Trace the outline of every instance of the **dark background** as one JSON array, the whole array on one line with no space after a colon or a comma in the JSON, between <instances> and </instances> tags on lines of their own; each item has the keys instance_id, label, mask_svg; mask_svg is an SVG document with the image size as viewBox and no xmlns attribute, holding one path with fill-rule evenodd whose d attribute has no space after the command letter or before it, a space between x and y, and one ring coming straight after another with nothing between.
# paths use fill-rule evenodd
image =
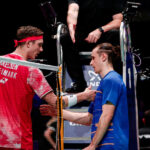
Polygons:
<instances>
[{"instance_id":1,"label":"dark background","mask_svg":"<svg viewBox=\"0 0 150 150\"><path fill-rule=\"evenodd\" d=\"M43 0L17 0L9 1L5 0L7 1L1 1L0 6L0 35L1 39L0 48L0 55L12 52L14 49L14 40L16 35L16 31L19 26L26 25L31 25L36 26L40 28L45 32L44 41L45 41L44 46L44 52L40 54L39 58L44 58L48 59L49 63L52 64L56 64L56 41L51 39L51 30L46 21L43 15L39 5L42 3L47 2ZM67 0L51 0L51 3L57 13L58 22L59 21L65 23L66 20L65 15L66 17L67 4Z\"/></svg>"}]
</instances>

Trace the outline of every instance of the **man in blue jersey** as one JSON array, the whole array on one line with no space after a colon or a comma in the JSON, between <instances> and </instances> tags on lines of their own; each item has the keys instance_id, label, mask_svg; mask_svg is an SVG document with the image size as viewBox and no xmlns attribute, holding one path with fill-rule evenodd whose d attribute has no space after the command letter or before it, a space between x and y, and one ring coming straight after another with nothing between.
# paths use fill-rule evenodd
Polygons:
<instances>
[{"instance_id":1,"label":"man in blue jersey","mask_svg":"<svg viewBox=\"0 0 150 150\"><path fill-rule=\"evenodd\" d=\"M122 78L113 68L113 63L119 55L119 49L113 46L109 43L102 43L95 47L92 52L92 59L90 64L92 65L96 73L100 74L102 80L101 81L97 91L95 99L90 105L88 112L84 113L79 113L71 112L64 109L63 114L64 119L77 123L85 125L91 125L91 137L92 141L88 147L84 148L84 150L128 150L129 131L128 108L126 90L125 84L123 82Z\"/></svg>"},{"instance_id":2,"label":"man in blue jersey","mask_svg":"<svg viewBox=\"0 0 150 150\"><path fill-rule=\"evenodd\" d=\"M106 43L104 43L99 45L93 50L92 55L92 59L91 64L93 67L96 73L99 73L102 79L100 84L97 90L99 91L96 95L95 100L96 101L92 102L89 108L89 113L92 114L92 119L91 136L92 140L91 144L84 150L95 150L96 148L99 150L107 149L110 150L127 150L128 148L129 125L128 124L128 106L127 101L126 88L122 80L122 78L119 74L114 71L112 63L114 62L114 60L118 54L117 50L118 49L111 46L113 45Z\"/></svg>"}]
</instances>

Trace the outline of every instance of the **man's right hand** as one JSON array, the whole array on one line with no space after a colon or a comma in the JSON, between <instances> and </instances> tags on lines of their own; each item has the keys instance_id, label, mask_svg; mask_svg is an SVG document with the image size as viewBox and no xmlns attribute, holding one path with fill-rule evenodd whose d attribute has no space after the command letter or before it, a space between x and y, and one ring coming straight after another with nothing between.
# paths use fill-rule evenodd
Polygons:
<instances>
[{"instance_id":1,"label":"man's right hand","mask_svg":"<svg viewBox=\"0 0 150 150\"><path fill-rule=\"evenodd\" d=\"M92 86L91 85L87 88L86 88L84 92L83 92L86 98L84 98L90 101L93 101L95 98L97 91L96 90L92 90Z\"/></svg>"}]
</instances>

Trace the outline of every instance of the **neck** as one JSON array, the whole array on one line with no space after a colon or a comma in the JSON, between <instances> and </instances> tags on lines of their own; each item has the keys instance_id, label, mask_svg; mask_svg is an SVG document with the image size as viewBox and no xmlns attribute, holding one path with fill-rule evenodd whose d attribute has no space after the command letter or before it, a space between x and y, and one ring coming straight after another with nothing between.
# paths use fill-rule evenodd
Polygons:
<instances>
[{"instance_id":1,"label":"neck","mask_svg":"<svg viewBox=\"0 0 150 150\"><path fill-rule=\"evenodd\" d=\"M104 78L106 74L110 73L109 72L114 70L114 69L110 64L109 66L105 66L103 70L100 74L101 77Z\"/></svg>"},{"instance_id":2,"label":"neck","mask_svg":"<svg viewBox=\"0 0 150 150\"><path fill-rule=\"evenodd\" d=\"M27 58L28 60L27 55L23 49L24 48L16 48L16 49L13 53L20 55L24 60L27 60Z\"/></svg>"}]
</instances>

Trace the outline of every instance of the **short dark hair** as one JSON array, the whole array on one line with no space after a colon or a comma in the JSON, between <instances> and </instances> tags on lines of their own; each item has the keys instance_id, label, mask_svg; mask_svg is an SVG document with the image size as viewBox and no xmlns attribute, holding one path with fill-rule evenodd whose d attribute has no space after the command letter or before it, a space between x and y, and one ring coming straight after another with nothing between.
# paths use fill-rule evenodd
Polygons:
<instances>
[{"instance_id":1,"label":"short dark hair","mask_svg":"<svg viewBox=\"0 0 150 150\"><path fill-rule=\"evenodd\" d=\"M18 28L16 36L18 41L28 37L35 36L42 36L44 33L42 30L36 27L32 26L28 25L30 26L22 26ZM19 43L18 44L18 45L22 45L25 43L23 42Z\"/></svg>"}]
</instances>

